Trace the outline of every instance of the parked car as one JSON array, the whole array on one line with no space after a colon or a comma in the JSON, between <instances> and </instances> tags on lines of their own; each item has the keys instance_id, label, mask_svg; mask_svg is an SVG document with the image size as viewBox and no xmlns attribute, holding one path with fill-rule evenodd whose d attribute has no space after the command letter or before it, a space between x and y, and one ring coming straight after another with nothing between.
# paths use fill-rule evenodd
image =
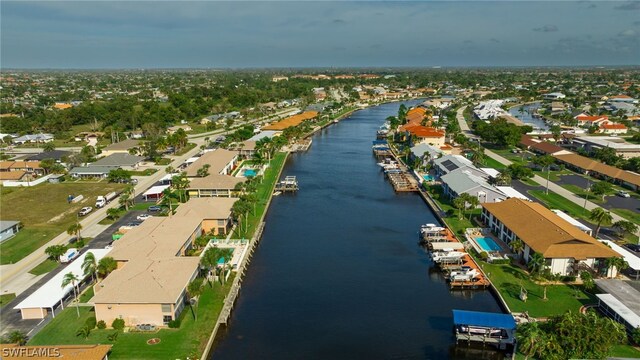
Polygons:
<instances>
[{"instance_id":1,"label":"parked car","mask_svg":"<svg viewBox=\"0 0 640 360\"><path fill-rule=\"evenodd\" d=\"M82 207L78 213L79 216L84 216L88 214L92 211L93 208L91 207Z\"/></svg>"},{"instance_id":2,"label":"parked car","mask_svg":"<svg viewBox=\"0 0 640 360\"><path fill-rule=\"evenodd\" d=\"M621 190L616 193L616 194L621 197L626 198L630 198L630 194L628 192Z\"/></svg>"},{"instance_id":3,"label":"parked car","mask_svg":"<svg viewBox=\"0 0 640 360\"><path fill-rule=\"evenodd\" d=\"M149 212L158 212L162 210L162 207L161 206L153 205L154 206L150 206L148 209Z\"/></svg>"},{"instance_id":4,"label":"parked car","mask_svg":"<svg viewBox=\"0 0 640 360\"><path fill-rule=\"evenodd\" d=\"M632 251L636 252L640 252L640 245L638 244L631 244L627 243L627 244L622 245Z\"/></svg>"},{"instance_id":5,"label":"parked car","mask_svg":"<svg viewBox=\"0 0 640 360\"><path fill-rule=\"evenodd\" d=\"M138 220L143 221L151 217L152 217L152 215L144 213L144 214L139 215L135 218Z\"/></svg>"}]
</instances>

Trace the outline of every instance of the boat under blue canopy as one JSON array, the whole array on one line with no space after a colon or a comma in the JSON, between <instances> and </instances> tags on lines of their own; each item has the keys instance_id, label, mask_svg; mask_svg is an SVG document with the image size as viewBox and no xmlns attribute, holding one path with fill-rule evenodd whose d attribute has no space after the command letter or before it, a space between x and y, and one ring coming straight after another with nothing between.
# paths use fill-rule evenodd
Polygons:
<instances>
[{"instance_id":1,"label":"boat under blue canopy","mask_svg":"<svg viewBox=\"0 0 640 360\"><path fill-rule=\"evenodd\" d=\"M453 310L454 324L456 325L479 326L481 327L507 329L512 330L516 328L515 318L509 314L492 313L460 310Z\"/></svg>"}]
</instances>

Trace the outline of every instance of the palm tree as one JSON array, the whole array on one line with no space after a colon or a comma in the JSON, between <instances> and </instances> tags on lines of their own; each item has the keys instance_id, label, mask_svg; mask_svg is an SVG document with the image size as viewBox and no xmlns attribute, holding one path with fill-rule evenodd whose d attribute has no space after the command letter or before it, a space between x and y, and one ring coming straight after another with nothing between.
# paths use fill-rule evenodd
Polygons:
<instances>
[{"instance_id":1,"label":"palm tree","mask_svg":"<svg viewBox=\"0 0 640 360\"><path fill-rule=\"evenodd\" d=\"M601 208L597 207L592 210L589 215L589 219L597 222L597 226L594 233L594 238L597 238L599 232L602 224L610 224L613 219L611 213Z\"/></svg>"},{"instance_id":2,"label":"palm tree","mask_svg":"<svg viewBox=\"0 0 640 360\"><path fill-rule=\"evenodd\" d=\"M226 266L228 262L232 259L233 254L233 250L228 248L224 248L226 249L220 249L219 254L223 261L222 268L222 284L223 286L225 281L226 275Z\"/></svg>"},{"instance_id":3,"label":"palm tree","mask_svg":"<svg viewBox=\"0 0 640 360\"><path fill-rule=\"evenodd\" d=\"M207 278L211 285L210 276L212 270L217 264L218 259L220 258L219 253L220 248L214 247L209 247L202 256L200 260L200 264L208 270L207 274Z\"/></svg>"},{"instance_id":4,"label":"palm tree","mask_svg":"<svg viewBox=\"0 0 640 360\"><path fill-rule=\"evenodd\" d=\"M76 236L77 241L80 241L81 239L81 230L83 229L82 225L78 222L77 223L70 225L68 229L67 230L67 234Z\"/></svg>"},{"instance_id":5,"label":"palm tree","mask_svg":"<svg viewBox=\"0 0 640 360\"><path fill-rule=\"evenodd\" d=\"M465 194L468 195L465 200L470 206L471 210L469 216L469 220L470 222L473 214L473 210L476 209L480 202L478 198L469 194Z\"/></svg>"},{"instance_id":6,"label":"palm tree","mask_svg":"<svg viewBox=\"0 0 640 360\"><path fill-rule=\"evenodd\" d=\"M543 255L537 252L534 252L531 256L530 261L529 259L528 265L529 271L533 274L539 274L544 269L545 265L545 259Z\"/></svg>"},{"instance_id":7,"label":"palm tree","mask_svg":"<svg viewBox=\"0 0 640 360\"><path fill-rule=\"evenodd\" d=\"M507 186L511 184L512 179L510 174L508 170L506 168L501 170L500 170L499 174L496 178L496 183L499 185L505 185Z\"/></svg>"},{"instance_id":8,"label":"palm tree","mask_svg":"<svg viewBox=\"0 0 640 360\"><path fill-rule=\"evenodd\" d=\"M462 220L463 218L463 214L462 212L463 210L466 206L466 202L464 198L463 197L459 197L453 200L453 205L459 212L459 219Z\"/></svg>"},{"instance_id":9,"label":"palm tree","mask_svg":"<svg viewBox=\"0 0 640 360\"><path fill-rule=\"evenodd\" d=\"M82 265L82 269L85 276L90 275L95 283L96 279L97 281L97 271L98 263L96 259L94 254L91 252L87 252L83 261Z\"/></svg>"},{"instance_id":10,"label":"palm tree","mask_svg":"<svg viewBox=\"0 0 640 360\"><path fill-rule=\"evenodd\" d=\"M613 268L615 268L617 272L620 272L625 269L629 267L629 264L621 257L610 257L605 260L606 268L607 266L607 271Z\"/></svg>"},{"instance_id":11,"label":"palm tree","mask_svg":"<svg viewBox=\"0 0 640 360\"><path fill-rule=\"evenodd\" d=\"M85 339L86 339L90 336L91 330L88 326L84 326L80 328L79 328L76 333L76 336L81 336Z\"/></svg>"},{"instance_id":12,"label":"palm tree","mask_svg":"<svg viewBox=\"0 0 640 360\"><path fill-rule=\"evenodd\" d=\"M638 228L638 226L632 222L624 220L621 220L614 223L612 226L618 230L618 234L621 238L625 236L624 235L628 233L632 234L636 232Z\"/></svg>"},{"instance_id":13,"label":"palm tree","mask_svg":"<svg viewBox=\"0 0 640 360\"><path fill-rule=\"evenodd\" d=\"M525 360L530 356L532 356L539 352L540 345L539 340L543 333L543 331L540 327L538 322L527 322L529 323L524 323L519 326L516 333L516 337L519 345L519 349L525 356Z\"/></svg>"},{"instance_id":14,"label":"palm tree","mask_svg":"<svg viewBox=\"0 0 640 360\"><path fill-rule=\"evenodd\" d=\"M117 262L111 257L105 257L99 260L97 267L97 272L100 277L104 278L110 273L116 269L117 269Z\"/></svg>"},{"instance_id":15,"label":"palm tree","mask_svg":"<svg viewBox=\"0 0 640 360\"><path fill-rule=\"evenodd\" d=\"M78 303L78 292L76 287L80 280L79 277L71 272L68 272L63 278L63 280L61 286L63 288L70 284L72 285L75 299L76 303L77 314L78 318L80 317Z\"/></svg>"},{"instance_id":16,"label":"palm tree","mask_svg":"<svg viewBox=\"0 0 640 360\"><path fill-rule=\"evenodd\" d=\"M114 220L118 218L119 216L119 210L116 208L109 208L106 213L108 218L112 220Z\"/></svg>"},{"instance_id":17,"label":"palm tree","mask_svg":"<svg viewBox=\"0 0 640 360\"><path fill-rule=\"evenodd\" d=\"M519 239L514 239L510 244L511 247L514 252L514 253L518 254L519 258L521 256L520 253L524 248L524 243Z\"/></svg>"},{"instance_id":18,"label":"palm tree","mask_svg":"<svg viewBox=\"0 0 640 360\"><path fill-rule=\"evenodd\" d=\"M27 336L24 332L17 330L10 332L7 338L8 342L17 344L19 346L24 346L27 342L28 338Z\"/></svg>"}]
</instances>

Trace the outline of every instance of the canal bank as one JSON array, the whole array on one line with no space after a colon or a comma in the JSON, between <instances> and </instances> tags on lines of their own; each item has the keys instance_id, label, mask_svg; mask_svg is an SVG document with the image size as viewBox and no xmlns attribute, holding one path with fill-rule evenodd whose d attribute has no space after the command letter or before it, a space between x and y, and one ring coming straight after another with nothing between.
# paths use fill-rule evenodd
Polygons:
<instances>
[{"instance_id":1,"label":"canal bank","mask_svg":"<svg viewBox=\"0 0 640 360\"><path fill-rule=\"evenodd\" d=\"M457 357L452 332L452 309L500 311L500 307L489 292L450 292L446 283L418 242L417 231L421 224L437 220L418 194L396 194L381 174L371 153L371 142L377 129L388 116L395 115L400 104L392 103L357 111L344 121L319 131L313 138L314 145L305 153L293 154L289 158L282 174L297 176L301 189L297 195L284 195L274 198L265 220L266 224L259 250L253 257L228 327L222 329L214 347L212 359L253 358L313 358L396 357L441 358Z\"/></svg>"}]
</instances>

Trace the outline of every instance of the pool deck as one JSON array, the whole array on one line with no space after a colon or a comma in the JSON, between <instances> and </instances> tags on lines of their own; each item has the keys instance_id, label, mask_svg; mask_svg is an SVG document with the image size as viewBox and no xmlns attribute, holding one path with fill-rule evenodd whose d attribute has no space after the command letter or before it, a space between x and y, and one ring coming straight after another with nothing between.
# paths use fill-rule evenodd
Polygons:
<instances>
[{"instance_id":1,"label":"pool deck","mask_svg":"<svg viewBox=\"0 0 640 360\"><path fill-rule=\"evenodd\" d=\"M511 251L505 243L495 237L488 228L467 228L465 231L465 236L469 243L478 253L485 252L489 255L489 260L496 259L503 259L508 258L508 255L512 253ZM476 240L477 237L490 238L497 245L500 247L500 250L495 251L491 250L487 250L482 247Z\"/></svg>"}]
</instances>

